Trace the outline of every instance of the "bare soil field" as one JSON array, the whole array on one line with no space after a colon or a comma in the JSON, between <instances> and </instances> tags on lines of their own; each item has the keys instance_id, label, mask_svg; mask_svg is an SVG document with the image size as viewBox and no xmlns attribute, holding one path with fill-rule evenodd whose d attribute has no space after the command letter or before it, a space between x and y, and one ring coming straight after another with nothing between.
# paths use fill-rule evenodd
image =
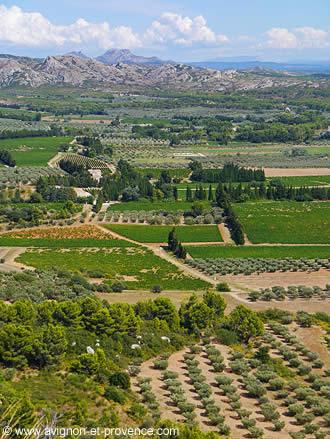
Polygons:
<instances>
[{"instance_id":1,"label":"bare soil field","mask_svg":"<svg viewBox=\"0 0 330 439\"><path fill-rule=\"evenodd\" d=\"M251 290L252 289L267 288L272 285L272 286L276 285L286 287L292 285L319 286L323 288L330 282L330 271L325 269L320 269L319 271L311 272L282 272L268 273L245 275L240 274L234 275L217 276L217 280L220 282L224 281L239 288Z\"/></svg>"},{"instance_id":2,"label":"bare soil field","mask_svg":"<svg viewBox=\"0 0 330 439\"><path fill-rule=\"evenodd\" d=\"M302 328L295 324L293 327L294 334L305 344L307 348L314 352L316 352L324 363L324 368L330 368L330 357L329 352L326 347L322 342L322 338L326 333L318 326L314 326L307 328Z\"/></svg>"},{"instance_id":3,"label":"bare soil field","mask_svg":"<svg viewBox=\"0 0 330 439\"><path fill-rule=\"evenodd\" d=\"M247 428L243 426L238 411L233 407L226 391L217 382L216 378L220 376L231 381L231 386L238 397L241 407L250 412L250 418L263 433L266 439L286 439L290 437L290 433L299 431L302 427L296 421L294 417L289 415L283 402L268 385L264 383L265 395L273 406L277 413L279 421L283 422L283 427L281 431L275 431L273 422L265 418L261 411L262 406L257 396L250 395L239 372L233 372L232 363L234 350L213 340L211 344L221 355L224 368L222 372L216 372L213 367L213 359L209 356L207 347L199 344L199 349L191 356L191 350L187 348L171 355L168 360L167 370L177 374L176 380L180 385L187 403L192 404L196 422L203 431L218 431L216 427L211 422L202 397L198 393L197 389L202 385L195 387L195 383L204 382L203 386L208 386L210 393L209 400L213 401L214 406L219 409L220 416L224 417L225 423L230 429L230 438L235 439L247 438L251 437ZM155 368L153 360L142 363L138 378L133 378L133 389L140 394L139 377L150 379L150 387L157 400L162 419L168 419L178 422L185 422L178 405L172 399L172 395L162 377L163 372ZM319 354L324 361L324 368L326 368L330 357L328 352L323 352L320 337L323 333L316 327L305 329L292 325L289 330L298 337L311 351ZM190 375L189 362L194 361L202 379L200 382L196 377L197 372L193 365L194 373ZM272 358L282 361L280 353L275 349L270 349L269 353ZM321 416L316 416L314 421L328 431ZM258 370L249 366L252 377ZM299 377L299 382L309 385L303 378ZM295 392L289 389L288 393L292 397ZM307 333L310 329L312 334L316 341ZM250 350L245 360L249 358L252 353ZM275 339L282 340L275 333ZM307 359L300 357L305 364ZM290 367L290 371L294 372L294 367ZM188 359L189 354L192 358Z\"/></svg>"},{"instance_id":4,"label":"bare soil field","mask_svg":"<svg viewBox=\"0 0 330 439\"><path fill-rule=\"evenodd\" d=\"M330 175L330 169L328 168L264 168L265 173L266 177L270 177L301 176L311 176Z\"/></svg>"}]
</instances>

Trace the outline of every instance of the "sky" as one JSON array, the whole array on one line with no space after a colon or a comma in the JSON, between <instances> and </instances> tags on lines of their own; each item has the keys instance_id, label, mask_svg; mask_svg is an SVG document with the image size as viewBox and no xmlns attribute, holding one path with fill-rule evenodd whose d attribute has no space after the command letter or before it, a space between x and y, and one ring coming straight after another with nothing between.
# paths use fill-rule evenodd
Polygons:
<instances>
[{"instance_id":1,"label":"sky","mask_svg":"<svg viewBox=\"0 0 330 439\"><path fill-rule=\"evenodd\" d=\"M40 57L80 50L90 56L96 56L111 48L127 48L140 55L155 55L165 59L180 61L200 61L218 59L244 57L263 60L282 61L330 60L330 0L164 0L30 0L0 0L0 53Z\"/></svg>"}]
</instances>

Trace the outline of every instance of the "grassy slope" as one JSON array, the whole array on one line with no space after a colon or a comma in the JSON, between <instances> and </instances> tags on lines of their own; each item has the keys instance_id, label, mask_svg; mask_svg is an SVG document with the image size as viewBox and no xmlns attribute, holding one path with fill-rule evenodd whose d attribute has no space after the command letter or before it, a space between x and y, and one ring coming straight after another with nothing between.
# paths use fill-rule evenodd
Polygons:
<instances>
[{"instance_id":1,"label":"grassy slope","mask_svg":"<svg viewBox=\"0 0 330 439\"><path fill-rule=\"evenodd\" d=\"M107 228L134 240L141 242L147 242L158 243L167 242L169 232L174 228L171 226L154 226L150 225L146 226L140 225L106 225ZM216 225L209 225L201 226L195 225L197 226L179 226L175 227L178 238L183 242L211 242L222 241L222 238Z\"/></svg>"}]
</instances>

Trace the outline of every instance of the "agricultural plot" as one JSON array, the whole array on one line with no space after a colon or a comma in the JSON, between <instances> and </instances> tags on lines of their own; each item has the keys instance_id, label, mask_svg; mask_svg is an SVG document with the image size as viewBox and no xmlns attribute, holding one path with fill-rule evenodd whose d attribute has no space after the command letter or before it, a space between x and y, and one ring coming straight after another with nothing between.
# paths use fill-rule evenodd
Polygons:
<instances>
[{"instance_id":1,"label":"agricultural plot","mask_svg":"<svg viewBox=\"0 0 330 439\"><path fill-rule=\"evenodd\" d=\"M60 250L40 249L31 249L19 256L17 262L38 268L45 269L55 267L81 273L88 276L93 277L97 272L97 276L106 279L109 283L118 282L122 282L129 289L149 289L158 284L163 290L198 290L207 288L208 284L204 281L187 276L174 266L168 262L155 256L151 251L138 247L131 247L127 248L120 248L116 247L105 249L64 249Z\"/></svg>"},{"instance_id":2,"label":"agricultural plot","mask_svg":"<svg viewBox=\"0 0 330 439\"><path fill-rule=\"evenodd\" d=\"M192 204L191 202L175 201L153 201L155 202L148 201L139 201L134 201L123 203L114 204L109 207L108 211L111 212L139 211L163 211L174 212L179 210L183 210L182 211L191 209Z\"/></svg>"},{"instance_id":3,"label":"agricultural plot","mask_svg":"<svg viewBox=\"0 0 330 439\"><path fill-rule=\"evenodd\" d=\"M298 187L305 186L326 186L330 185L330 175L322 175L318 176L305 176L277 177L267 178L267 180L277 181L281 181L283 183L288 186Z\"/></svg>"},{"instance_id":4,"label":"agricultural plot","mask_svg":"<svg viewBox=\"0 0 330 439\"><path fill-rule=\"evenodd\" d=\"M163 243L167 242L169 232L174 228L171 226L153 226L151 225L147 226L139 225L107 225L106 227L120 234L136 241L150 243ZM183 242L221 242L222 238L216 225L204 225L202 226L179 226L175 227L176 232L179 240Z\"/></svg>"},{"instance_id":5,"label":"agricultural plot","mask_svg":"<svg viewBox=\"0 0 330 439\"><path fill-rule=\"evenodd\" d=\"M96 158L92 158L86 157L78 154L68 153L64 153L66 154L62 154L60 159L71 161L73 163L77 165L83 166L89 169L109 169L109 165L103 161Z\"/></svg>"},{"instance_id":6,"label":"agricultural plot","mask_svg":"<svg viewBox=\"0 0 330 439\"><path fill-rule=\"evenodd\" d=\"M282 438L328 438L330 406L328 400L330 387L328 367L318 353L313 351L287 327L271 321L263 336L257 339L250 348L237 350L221 344L215 340L193 346L178 353L143 363L135 384L142 402L147 405L154 402L152 406L162 419L169 419L189 425L196 423L203 431L213 431L222 436L238 439L243 437L273 439ZM300 333L309 329L300 328ZM316 341L321 347L321 339Z\"/></svg>"},{"instance_id":7,"label":"agricultural plot","mask_svg":"<svg viewBox=\"0 0 330 439\"><path fill-rule=\"evenodd\" d=\"M0 166L0 184L10 185L14 185L22 183L25 184L30 183L35 184L40 177L49 176L57 176L64 175L63 171L57 168L53 168L44 166L35 166L23 167L9 168Z\"/></svg>"},{"instance_id":8,"label":"agricultural plot","mask_svg":"<svg viewBox=\"0 0 330 439\"><path fill-rule=\"evenodd\" d=\"M193 258L208 259L235 258L245 259L248 258L273 259L281 259L290 258L294 259L305 258L309 259L318 258L330 258L330 246L249 246L208 246L189 246L189 253Z\"/></svg>"},{"instance_id":9,"label":"agricultural plot","mask_svg":"<svg viewBox=\"0 0 330 439\"><path fill-rule=\"evenodd\" d=\"M277 201L275 202L250 202L239 204L235 204L234 208L241 222L249 240L255 244L262 243L305 244L330 244L330 234L325 231L330 230L330 202L306 202L284 201Z\"/></svg>"},{"instance_id":10,"label":"agricultural plot","mask_svg":"<svg viewBox=\"0 0 330 439\"><path fill-rule=\"evenodd\" d=\"M287 288L276 286L271 287L253 291L248 294L248 298L251 302L262 301L270 302L271 301L279 301L301 299L318 299L323 300L330 299L330 284L323 289L319 287L294 286L290 286Z\"/></svg>"},{"instance_id":11,"label":"agricultural plot","mask_svg":"<svg viewBox=\"0 0 330 439\"><path fill-rule=\"evenodd\" d=\"M249 275L253 273L273 273L281 271L282 272L309 272L318 271L321 269L330 269L330 259L308 259L304 258L296 259L287 258L283 259L244 258L222 258L220 259L200 259L188 260L188 264L192 267L213 276L217 274L223 275L232 274L236 275L240 274Z\"/></svg>"},{"instance_id":12,"label":"agricultural plot","mask_svg":"<svg viewBox=\"0 0 330 439\"><path fill-rule=\"evenodd\" d=\"M38 167L47 165L48 161L56 154L60 145L64 143L68 143L72 141L72 137L30 137L26 138L6 139L0 140L0 149L4 149L10 151L18 167L27 167L34 166Z\"/></svg>"},{"instance_id":13,"label":"agricultural plot","mask_svg":"<svg viewBox=\"0 0 330 439\"><path fill-rule=\"evenodd\" d=\"M113 239L109 233L104 232L96 227L91 225L83 225L76 227L68 227L38 228L27 230L23 230L8 232L0 235L0 246L5 247L13 246L24 247L36 247L59 248L91 247L95 248L112 247L132 247L135 245L123 240Z\"/></svg>"}]
</instances>

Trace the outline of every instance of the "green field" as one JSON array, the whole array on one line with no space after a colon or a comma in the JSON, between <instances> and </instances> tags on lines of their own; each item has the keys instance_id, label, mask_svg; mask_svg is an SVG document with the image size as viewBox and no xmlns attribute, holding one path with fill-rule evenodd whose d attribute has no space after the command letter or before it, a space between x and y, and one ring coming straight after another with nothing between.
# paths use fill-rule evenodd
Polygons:
<instances>
[{"instance_id":1,"label":"green field","mask_svg":"<svg viewBox=\"0 0 330 439\"><path fill-rule=\"evenodd\" d=\"M94 248L123 247L131 247L135 245L123 240L111 239L74 239L30 238L21 238L7 237L4 235L0 235L0 247L25 247L58 248Z\"/></svg>"},{"instance_id":2,"label":"green field","mask_svg":"<svg viewBox=\"0 0 330 439\"><path fill-rule=\"evenodd\" d=\"M169 232L173 229L173 226L133 225L107 225L106 227L111 230L129 238L140 242L161 243L167 242ZM192 226L179 226L175 227L178 238L183 242L221 242L222 238L216 225L196 225Z\"/></svg>"},{"instance_id":3,"label":"green field","mask_svg":"<svg viewBox=\"0 0 330 439\"><path fill-rule=\"evenodd\" d=\"M330 185L330 175L323 175L321 176L303 176L281 177L277 177L267 178L268 181L273 180L278 180L282 181L285 185L297 187L302 186L317 186Z\"/></svg>"},{"instance_id":4,"label":"green field","mask_svg":"<svg viewBox=\"0 0 330 439\"><path fill-rule=\"evenodd\" d=\"M48 162L57 152L60 145L64 143L68 143L72 141L72 137L30 137L26 138L4 139L0 139L0 149L4 149L10 151L18 167L41 166L45 166Z\"/></svg>"},{"instance_id":5,"label":"green field","mask_svg":"<svg viewBox=\"0 0 330 439\"><path fill-rule=\"evenodd\" d=\"M232 246L189 246L187 249L189 254L194 258L206 259L229 258L267 258L274 259L295 258L293 259L306 258L310 259L319 258L330 258L330 246L238 246L240 247Z\"/></svg>"},{"instance_id":6,"label":"green field","mask_svg":"<svg viewBox=\"0 0 330 439\"><path fill-rule=\"evenodd\" d=\"M267 243L310 244L326 244L330 243L330 202L306 202L284 201L277 201L273 202L250 202L234 205L234 209L238 215L249 240L253 243Z\"/></svg>"},{"instance_id":7,"label":"green field","mask_svg":"<svg viewBox=\"0 0 330 439\"><path fill-rule=\"evenodd\" d=\"M38 268L47 269L55 267L81 273L87 275L92 272L102 273L104 277L110 282L119 281L123 282L130 289L149 289L155 285L159 285L165 290L188 290L203 289L207 287L207 283L199 279L191 278L182 273L179 269L168 262L155 256L151 251L138 247L130 248L92 249L87 250L79 249L66 251L45 249L31 249L19 256L16 261Z\"/></svg>"},{"instance_id":8,"label":"green field","mask_svg":"<svg viewBox=\"0 0 330 439\"><path fill-rule=\"evenodd\" d=\"M169 211L174 212L180 210L184 211L191 209L192 204L191 202L175 201L157 201L153 202L149 201L132 201L130 202L114 204L109 207L108 211L115 211L119 212L132 211Z\"/></svg>"}]
</instances>

